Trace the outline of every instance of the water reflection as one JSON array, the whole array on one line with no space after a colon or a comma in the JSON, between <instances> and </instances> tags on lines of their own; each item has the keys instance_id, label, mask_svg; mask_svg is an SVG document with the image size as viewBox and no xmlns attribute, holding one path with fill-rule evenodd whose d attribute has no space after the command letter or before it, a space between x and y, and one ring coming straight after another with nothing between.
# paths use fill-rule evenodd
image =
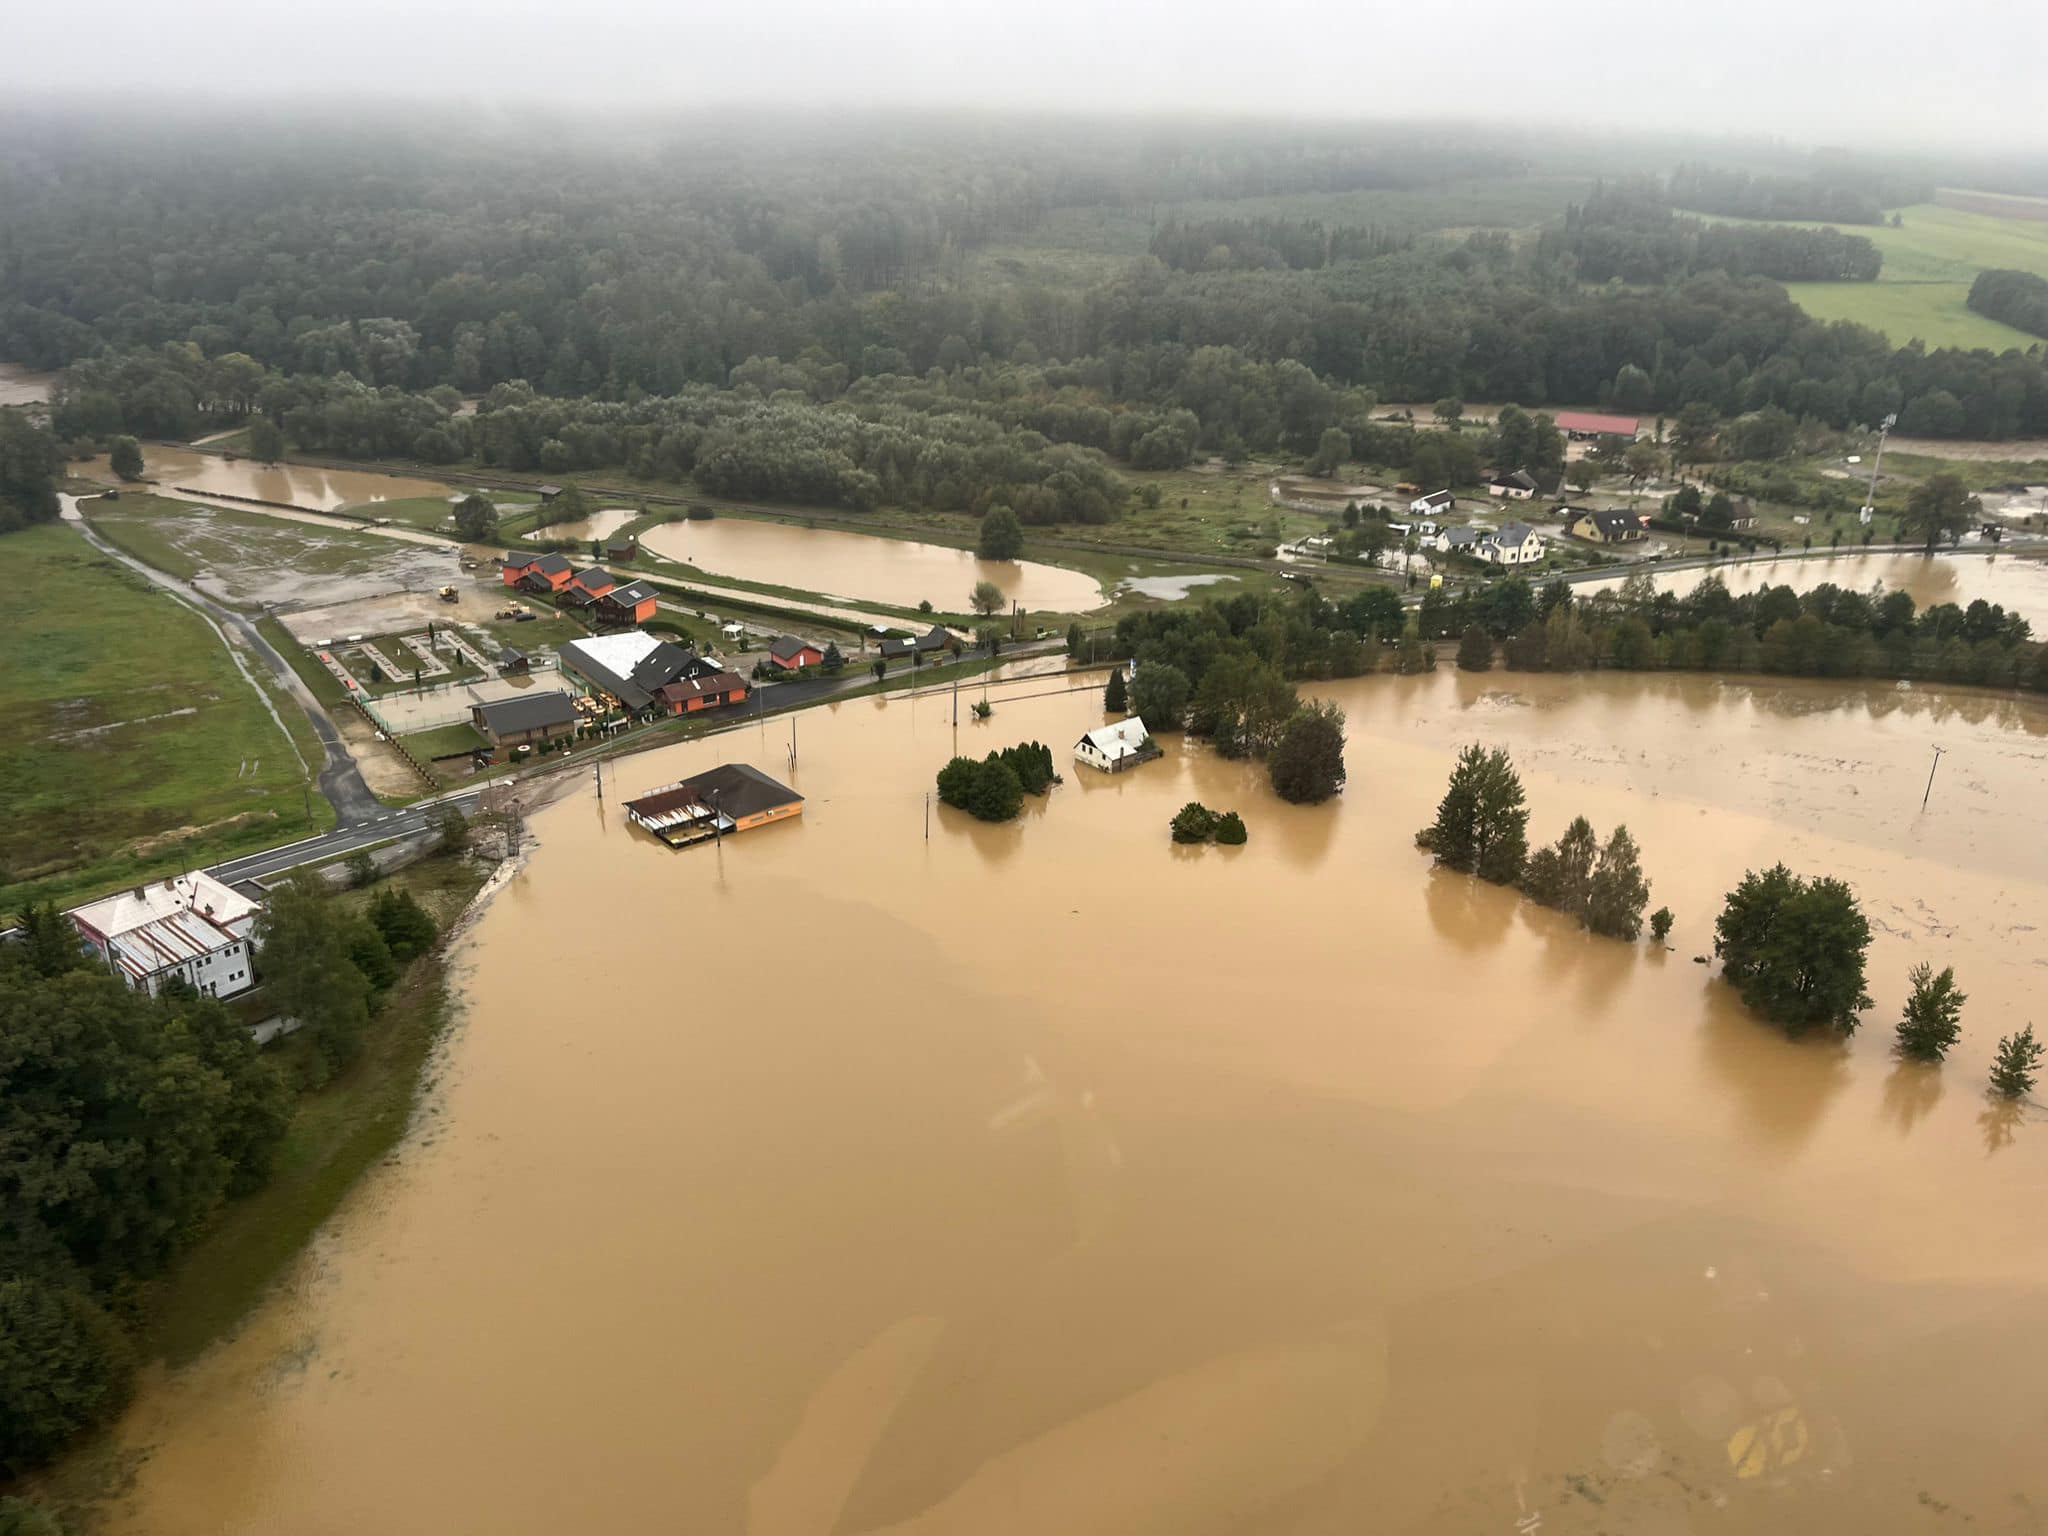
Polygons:
<instances>
[{"instance_id":1,"label":"water reflection","mask_svg":"<svg viewBox=\"0 0 2048 1536\"><path fill-rule=\"evenodd\" d=\"M1903 1137L1933 1110L1941 1096L1944 1084L1942 1071L1937 1065L1901 1059L1885 1079L1881 1111Z\"/></svg>"},{"instance_id":2,"label":"water reflection","mask_svg":"<svg viewBox=\"0 0 2048 1536\"><path fill-rule=\"evenodd\" d=\"M1520 898L1513 892L1458 872L1432 867L1425 878L1425 901L1432 926L1437 934L1461 950L1478 951L1495 947L1507 936Z\"/></svg>"},{"instance_id":3,"label":"water reflection","mask_svg":"<svg viewBox=\"0 0 2048 1536\"><path fill-rule=\"evenodd\" d=\"M1791 1041L1743 1009L1729 986L1717 980L1709 984L1707 1015L1699 1033L1703 1060L1727 1088L1751 1143L1779 1163L1794 1158L1819 1128L1836 1097L1849 1085L1849 1053L1842 1043L1818 1035Z\"/></svg>"}]
</instances>

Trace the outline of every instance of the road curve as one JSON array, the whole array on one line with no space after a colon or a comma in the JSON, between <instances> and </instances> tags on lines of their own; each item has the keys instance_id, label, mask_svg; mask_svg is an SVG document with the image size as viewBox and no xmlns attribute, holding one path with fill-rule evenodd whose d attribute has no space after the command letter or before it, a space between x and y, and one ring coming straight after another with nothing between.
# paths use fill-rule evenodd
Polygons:
<instances>
[{"instance_id":1,"label":"road curve","mask_svg":"<svg viewBox=\"0 0 2048 1536\"><path fill-rule=\"evenodd\" d=\"M317 777L318 787L335 811L339 826L345 828L373 821L387 809L369 789L333 721L281 654L274 649L249 619L205 596L194 588L120 551L95 532L80 509L81 497L62 495L63 519L99 552L122 564L222 626L231 628L305 712L322 745L325 761Z\"/></svg>"}]
</instances>

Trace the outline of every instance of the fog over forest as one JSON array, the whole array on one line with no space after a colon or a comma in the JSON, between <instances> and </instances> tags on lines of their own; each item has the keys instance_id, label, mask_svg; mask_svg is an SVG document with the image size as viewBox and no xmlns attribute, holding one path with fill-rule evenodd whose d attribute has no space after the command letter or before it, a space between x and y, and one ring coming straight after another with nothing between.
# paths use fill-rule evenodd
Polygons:
<instances>
[{"instance_id":1,"label":"fog over forest","mask_svg":"<svg viewBox=\"0 0 2048 1536\"><path fill-rule=\"evenodd\" d=\"M1347 5L1287 0L1256 7L1059 0L1024 7L985 0L793 0L768 8L650 0L507 4L491 0L312 0L289 6L203 0L169 8L148 0L82 0L77 5L10 7L0 85L28 100L75 95L75 70L55 65L92 39L90 77L99 88L177 86L177 98L278 96L325 109L399 92L518 113L550 107L604 114L713 105L1026 108L1098 112L1249 113L1279 116L1458 117L1480 122L1785 136L1828 144L2024 149L2048 143L2031 95L2048 42L2048 7L2019 0L1964 0L1934 17L1898 2L1732 0L1709 8L1648 8L1599 0L1555 11L1503 1Z\"/></svg>"}]
</instances>

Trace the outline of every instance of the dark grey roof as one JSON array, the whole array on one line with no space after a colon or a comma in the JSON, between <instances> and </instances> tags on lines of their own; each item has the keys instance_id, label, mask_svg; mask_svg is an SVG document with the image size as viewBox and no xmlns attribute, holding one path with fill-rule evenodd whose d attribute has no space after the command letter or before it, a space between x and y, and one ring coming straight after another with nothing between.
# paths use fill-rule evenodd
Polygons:
<instances>
[{"instance_id":1,"label":"dark grey roof","mask_svg":"<svg viewBox=\"0 0 2048 1536\"><path fill-rule=\"evenodd\" d=\"M1452 505L1455 499L1454 493L1448 489L1443 489L1415 499L1433 508L1440 508Z\"/></svg>"},{"instance_id":2,"label":"dark grey roof","mask_svg":"<svg viewBox=\"0 0 2048 1536\"><path fill-rule=\"evenodd\" d=\"M577 713L568 694L557 691L527 694L474 706L474 712L481 723L493 733L501 736L553 726L576 723Z\"/></svg>"},{"instance_id":3,"label":"dark grey roof","mask_svg":"<svg viewBox=\"0 0 2048 1536\"><path fill-rule=\"evenodd\" d=\"M1460 546L1477 544L1482 536L1480 530L1470 527L1443 528L1440 535L1448 546Z\"/></svg>"},{"instance_id":4,"label":"dark grey roof","mask_svg":"<svg viewBox=\"0 0 2048 1536\"><path fill-rule=\"evenodd\" d=\"M622 606L633 605L659 595L658 590L644 580L634 580L604 595L603 601Z\"/></svg>"},{"instance_id":5,"label":"dark grey roof","mask_svg":"<svg viewBox=\"0 0 2048 1536\"><path fill-rule=\"evenodd\" d=\"M805 649L819 650L821 648L812 643L793 636L784 635L775 639L769 647L770 654L778 659L786 660L794 657Z\"/></svg>"},{"instance_id":6,"label":"dark grey roof","mask_svg":"<svg viewBox=\"0 0 2048 1536\"><path fill-rule=\"evenodd\" d=\"M565 572L573 571L573 563L560 553L548 553L528 561L525 568L538 571L551 576Z\"/></svg>"},{"instance_id":7,"label":"dark grey roof","mask_svg":"<svg viewBox=\"0 0 2048 1536\"><path fill-rule=\"evenodd\" d=\"M535 487L537 494L543 497L555 496L561 494L562 487L551 484L542 484Z\"/></svg>"},{"instance_id":8,"label":"dark grey roof","mask_svg":"<svg viewBox=\"0 0 2048 1536\"><path fill-rule=\"evenodd\" d=\"M1535 536L1537 532L1530 525L1517 521L1506 524L1493 535L1494 542L1499 545L1518 545Z\"/></svg>"},{"instance_id":9,"label":"dark grey roof","mask_svg":"<svg viewBox=\"0 0 2048 1536\"><path fill-rule=\"evenodd\" d=\"M530 659L526 652L508 645L501 648L500 655L500 665L517 665L527 663Z\"/></svg>"},{"instance_id":10,"label":"dark grey roof","mask_svg":"<svg viewBox=\"0 0 2048 1536\"><path fill-rule=\"evenodd\" d=\"M639 818L661 818L700 807L714 810L733 821L803 802L804 797L746 764L727 764L708 770L637 799L625 801L625 810Z\"/></svg>"},{"instance_id":11,"label":"dark grey roof","mask_svg":"<svg viewBox=\"0 0 2048 1536\"><path fill-rule=\"evenodd\" d=\"M577 573L574 580L585 585L593 585L616 586L616 578L600 567L594 566Z\"/></svg>"},{"instance_id":12,"label":"dark grey roof","mask_svg":"<svg viewBox=\"0 0 2048 1536\"><path fill-rule=\"evenodd\" d=\"M1641 531L1641 522L1636 518L1623 512L1607 510L1588 510L1577 514L1577 520L1591 520L1606 534L1628 531Z\"/></svg>"},{"instance_id":13,"label":"dark grey roof","mask_svg":"<svg viewBox=\"0 0 2048 1536\"><path fill-rule=\"evenodd\" d=\"M687 673L692 664L698 660L694 651L669 641L662 641L636 663L630 677L632 685L650 696L664 685Z\"/></svg>"},{"instance_id":14,"label":"dark grey roof","mask_svg":"<svg viewBox=\"0 0 2048 1536\"><path fill-rule=\"evenodd\" d=\"M1517 470L1502 474L1493 475L1491 484L1509 486L1520 489L1534 490L1536 483L1532 477L1522 470Z\"/></svg>"}]
</instances>

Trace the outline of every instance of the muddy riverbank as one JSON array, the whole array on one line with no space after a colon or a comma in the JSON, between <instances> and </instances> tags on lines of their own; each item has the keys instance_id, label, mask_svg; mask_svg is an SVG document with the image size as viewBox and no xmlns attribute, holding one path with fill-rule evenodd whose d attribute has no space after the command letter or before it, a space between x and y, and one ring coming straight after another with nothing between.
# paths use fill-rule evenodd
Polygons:
<instances>
[{"instance_id":1,"label":"muddy riverbank","mask_svg":"<svg viewBox=\"0 0 2048 1536\"><path fill-rule=\"evenodd\" d=\"M601 804L585 787L530 820L539 846L454 956L466 1007L422 1124L235 1340L143 1394L120 1434L139 1465L107 1528L124 1532L951 1532L1515 1531L1853 1531L2021 1528L2048 1495L2037 1446L2048 1235L2028 1215L2048 1174L2048 1123L1992 1112L1980 1092L1993 1041L2041 999L2048 710L1990 696L1685 677L1475 677L1449 672L1326 686L1351 714L1350 789L1331 807L1281 805L1256 769L1189 748L1112 780L1068 763L1093 694L1024 698L1046 679L995 686L993 719L954 727L947 697L858 699L797 718L802 820L675 855L625 827L617 800L722 758L787 776L788 721L618 761ZM1503 742L1522 762L1541 839L1582 810L1603 829L1626 819L1678 924L1672 952L1596 939L1502 891L1431 873L1412 845L1459 743ZM1875 924L1870 1024L1849 1045L1792 1044L1750 1019L1704 966L1713 909L1744 868L1777 859L1851 880ZM1068 780L1007 827L924 813L932 772L950 755L1047 739ZM1963 1044L1940 1072L1898 1068L1885 1049L1910 962L1954 963L1970 996ZM1165 824L1189 798L1246 815L1245 849L1174 849ZM602 955L618 978L602 1007L534 959ZM1933 743L1949 749L1928 811L1916 809Z\"/></svg>"}]
</instances>

